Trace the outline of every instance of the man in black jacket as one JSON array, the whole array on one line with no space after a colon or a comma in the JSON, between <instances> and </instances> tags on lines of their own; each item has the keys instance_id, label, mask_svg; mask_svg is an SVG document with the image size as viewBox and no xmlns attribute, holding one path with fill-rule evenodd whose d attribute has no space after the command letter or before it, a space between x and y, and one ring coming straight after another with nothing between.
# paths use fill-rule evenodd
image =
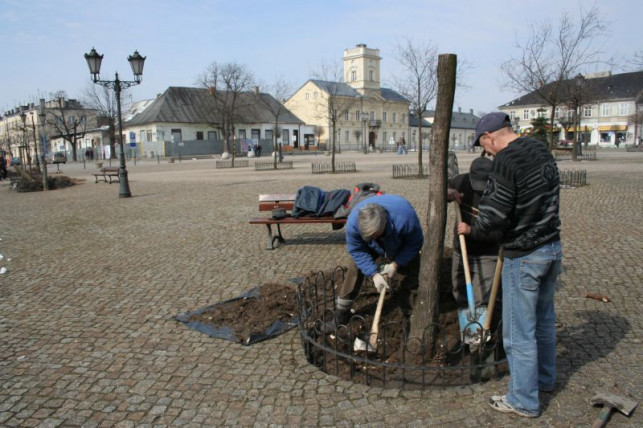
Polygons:
<instances>
[{"instance_id":1,"label":"man in black jacket","mask_svg":"<svg viewBox=\"0 0 643 428\"><path fill-rule=\"evenodd\" d=\"M502 232L498 230L488 231L476 229L473 234L465 235L465 240L476 307L485 306L488 302L494 275ZM448 202L455 201L460 205L463 223L473 224L478 214L478 206L486 185L492 166L492 160L487 157L478 157L472 163L468 173L457 175L448 182ZM466 281L458 231L456 223L454 230L452 265L452 274L453 294L460 309L467 307Z\"/></svg>"},{"instance_id":2,"label":"man in black jacket","mask_svg":"<svg viewBox=\"0 0 643 428\"><path fill-rule=\"evenodd\" d=\"M484 150L495 157L489 180L479 206L479 215L471 226L463 222L458 225L459 233L474 233L478 229L485 231L499 230L503 232L504 255L502 276L503 322L503 342L509 365L510 377L507 395L492 396L489 403L494 410L526 417L538 417L540 413L539 391L552 391L556 381L556 342L555 315L553 298L562 261L562 248L560 238L559 199L559 175L556 163L546 144L539 140L517 136L512 130L510 118L499 111L482 116L476 127L474 144L480 143Z\"/></svg>"}]
</instances>

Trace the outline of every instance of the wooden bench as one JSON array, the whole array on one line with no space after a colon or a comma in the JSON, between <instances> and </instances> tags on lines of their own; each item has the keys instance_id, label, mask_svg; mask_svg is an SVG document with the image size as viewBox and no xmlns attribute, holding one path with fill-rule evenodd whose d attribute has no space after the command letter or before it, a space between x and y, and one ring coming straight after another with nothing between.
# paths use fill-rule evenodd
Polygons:
<instances>
[{"instance_id":1,"label":"wooden bench","mask_svg":"<svg viewBox=\"0 0 643 428\"><path fill-rule=\"evenodd\" d=\"M120 182L119 175L119 167L103 167L97 172L92 174L95 178L97 184L100 180L110 184L113 182Z\"/></svg>"},{"instance_id":2,"label":"wooden bench","mask_svg":"<svg viewBox=\"0 0 643 428\"><path fill-rule=\"evenodd\" d=\"M259 212L271 212L275 209L282 208L287 211L287 217L280 219L275 219L271 217L260 217L254 218L249 221L250 224L261 224L266 225L268 232L268 242L267 249L272 251L275 247L275 240L285 244L285 239L283 238L280 226L283 224L325 224L338 225L340 229L346 222L346 218L336 219L333 217L304 217L292 218L291 213L294 205L296 194L259 194ZM273 235L272 225L276 225L277 234Z\"/></svg>"}]
</instances>

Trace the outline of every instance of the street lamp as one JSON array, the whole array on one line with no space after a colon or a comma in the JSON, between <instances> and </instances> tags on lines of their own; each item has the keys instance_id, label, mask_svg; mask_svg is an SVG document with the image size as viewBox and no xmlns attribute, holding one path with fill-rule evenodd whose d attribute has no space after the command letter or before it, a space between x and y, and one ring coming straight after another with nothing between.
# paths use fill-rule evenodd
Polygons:
<instances>
[{"instance_id":1,"label":"street lamp","mask_svg":"<svg viewBox=\"0 0 643 428\"><path fill-rule=\"evenodd\" d=\"M24 162L25 159L31 168L30 160L30 156L27 150L28 146L26 130L26 117L25 108L21 109L20 117L22 122L23 128L22 126L23 134L23 144L21 148L21 156ZM23 170L25 165L23 161Z\"/></svg>"},{"instance_id":2,"label":"street lamp","mask_svg":"<svg viewBox=\"0 0 643 428\"><path fill-rule=\"evenodd\" d=\"M141 83L144 64L146 57L143 57L136 51L128 57L134 76L134 81L120 81L117 71L115 74L115 80L100 80L100 69L103 55L98 54L93 47L89 54L84 55L88 65L93 82L114 90L116 95L118 120L119 124L119 143L120 151L119 158L120 162L119 169L119 180L120 184L119 197L131 197L125 161L125 154L123 142L123 136L121 110L121 90Z\"/></svg>"},{"instance_id":3,"label":"street lamp","mask_svg":"<svg viewBox=\"0 0 643 428\"><path fill-rule=\"evenodd\" d=\"M367 142L366 140L368 136L367 133L368 128L367 123L369 119L368 114L368 113L362 111L360 113L363 124L363 153L366 154L368 153L368 147Z\"/></svg>"},{"instance_id":4,"label":"street lamp","mask_svg":"<svg viewBox=\"0 0 643 428\"><path fill-rule=\"evenodd\" d=\"M46 132L45 123L46 119L45 106L45 100L40 98L39 110L38 114L39 120L40 136L42 144L42 172L43 190L45 191L49 190L48 187L47 167L46 156L47 152L46 147L46 137L45 130Z\"/></svg>"}]
</instances>

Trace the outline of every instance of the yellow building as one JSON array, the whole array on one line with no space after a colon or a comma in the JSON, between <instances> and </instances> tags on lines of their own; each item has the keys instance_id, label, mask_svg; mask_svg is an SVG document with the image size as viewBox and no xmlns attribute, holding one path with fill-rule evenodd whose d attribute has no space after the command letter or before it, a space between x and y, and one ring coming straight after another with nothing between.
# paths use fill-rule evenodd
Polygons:
<instances>
[{"instance_id":1,"label":"yellow building","mask_svg":"<svg viewBox=\"0 0 643 428\"><path fill-rule=\"evenodd\" d=\"M380 87L380 63L382 59L379 54L379 50L369 48L364 44L359 44L354 48L345 50L343 58L343 75L323 76L332 80L310 79L285 102L287 108L307 124L314 126L314 136L309 135L303 144L320 144L329 148L333 128L335 132L335 141L341 149L365 149L365 143L371 149L385 149L394 148L395 143L401 139L408 140L409 130L409 101L394 90Z\"/></svg>"}]
</instances>

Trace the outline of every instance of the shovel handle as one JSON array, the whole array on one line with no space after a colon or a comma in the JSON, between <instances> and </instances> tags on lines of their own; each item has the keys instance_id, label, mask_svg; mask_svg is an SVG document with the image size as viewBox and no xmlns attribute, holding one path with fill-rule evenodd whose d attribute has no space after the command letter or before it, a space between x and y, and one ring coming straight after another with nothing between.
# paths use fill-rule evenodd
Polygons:
<instances>
[{"instance_id":1,"label":"shovel handle","mask_svg":"<svg viewBox=\"0 0 643 428\"><path fill-rule=\"evenodd\" d=\"M485 322L483 329L484 331L488 331L490 327L492 317L500 281L502 271L503 263L503 247L501 246L498 253L498 257L495 270L494 275L492 286L490 294Z\"/></svg>"},{"instance_id":2,"label":"shovel handle","mask_svg":"<svg viewBox=\"0 0 643 428\"><path fill-rule=\"evenodd\" d=\"M369 337L369 343L372 348L376 349L377 345L377 341L379 330L379 321L380 319L386 292L386 287L382 287L379 297L376 309L372 326Z\"/></svg>"},{"instance_id":3,"label":"shovel handle","mask_svg":"<svg viewBox=\"0 0 643 428\"><path fill-rule=\"evenodd\" d=\"M473 294L473 288L472 284L469 264L465 238L463 234L458 234L461 250L464 269L465 274L465 278L467 289L467 295L470 313L473 318L475 315L475 304ZM461 212L459 204L456 202L455 206L456 218L457 223L463 222L462 221Z\"/></svg>"}]
</instances>

